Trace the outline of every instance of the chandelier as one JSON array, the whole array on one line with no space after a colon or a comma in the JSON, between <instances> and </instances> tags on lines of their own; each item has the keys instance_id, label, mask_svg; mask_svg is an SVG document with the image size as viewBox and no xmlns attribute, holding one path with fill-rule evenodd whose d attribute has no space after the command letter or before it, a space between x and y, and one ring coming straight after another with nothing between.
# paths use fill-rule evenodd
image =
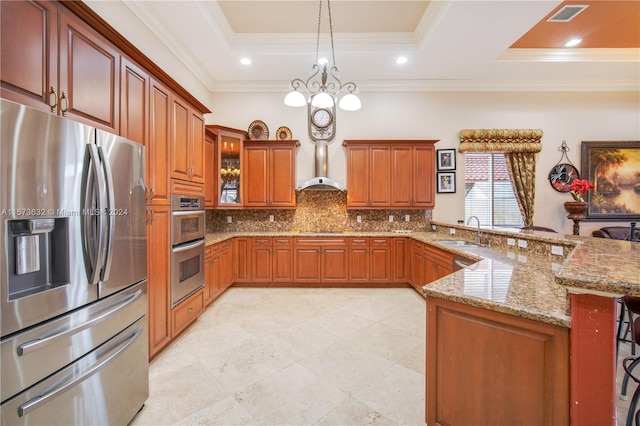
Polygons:
<instances>
[{"instance_id":1,"label":"chandelier","mask_svg":"<svg viewBox=\"0 0 640 426\"><path fill-rule=\"evenodd\" d=\"M327 60L323 64L322 72L320 69L319 60L320 33L322 14L322 6L323 0L319 0L319 7L316 52L316 60L311 70L310 75L306 81L298 78L293 79L290 84L292 91L287 94L284 101L287 106L300 107L305 105L310 102L312 106L319 108L329 108L334 107L339 94L344 91L349 92L340 99L338 106L343 110L354 111L361 108L361 102L356 93L358 89L357 85L353 82L342 83L339 78L339 72L336 65L335 57L330 0L327 1L332 58L333 62L331 68L327 70ZM303 87L308 93L308 98L299 91ZM320 73L320 80L313 80Z\"/></svg>"}]
</instances>

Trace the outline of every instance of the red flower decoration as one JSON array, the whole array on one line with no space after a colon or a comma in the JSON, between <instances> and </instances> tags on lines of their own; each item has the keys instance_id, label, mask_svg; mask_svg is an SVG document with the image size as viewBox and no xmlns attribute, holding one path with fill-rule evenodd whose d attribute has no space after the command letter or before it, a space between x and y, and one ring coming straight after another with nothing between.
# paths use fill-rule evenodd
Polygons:
<instances>
[{"instance_id":1,"label":"red flower decoration","mask_svg":"<svg viewBox=\"0 0 640 426\"><path fill-rule=\"evenodd\" d=\"M590 190L595 188L592 183L585 179L576 179L570 184L569 188L571 192L572 197L577 201L584 202L583 195Z\"/></svg>"}]
</instances>

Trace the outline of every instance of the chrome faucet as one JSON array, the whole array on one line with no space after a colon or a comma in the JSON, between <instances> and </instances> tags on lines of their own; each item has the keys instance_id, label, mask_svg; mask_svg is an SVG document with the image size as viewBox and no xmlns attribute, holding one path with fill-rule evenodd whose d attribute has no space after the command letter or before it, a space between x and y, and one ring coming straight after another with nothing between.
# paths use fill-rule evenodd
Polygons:
<instances>
[{"instance_id":1,"label":"chrome faucet","mask_svg":"<svg viewBox=\"0 0 640 426\"><path fill-rule=\"evenodd\" d=\"M477 233L476 240L478 244L481 244L482 234L482 232L480 228L480 222L478 217L476 216L472 216L467 220L467 224L468 226L471 220L472 219L476 219L477 223Z\"/></svg>"}]
</instances>

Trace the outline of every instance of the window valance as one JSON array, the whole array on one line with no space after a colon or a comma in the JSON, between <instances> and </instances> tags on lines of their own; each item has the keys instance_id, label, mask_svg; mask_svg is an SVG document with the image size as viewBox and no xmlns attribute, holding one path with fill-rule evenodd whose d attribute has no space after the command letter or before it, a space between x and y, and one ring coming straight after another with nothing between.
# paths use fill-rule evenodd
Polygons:
<instances>
[{"instance_id":1,"label":"window valance","mask_svg":"<svg viewBox=\"0 0 640 426\"><path fill-rule=\"evenodd\" d=\"M522 152L538 153L542 150L541 140L543 133L541 129L463 129L459 133L460 144L458 148L459 152Z\"/></svg>"}]
</instances>

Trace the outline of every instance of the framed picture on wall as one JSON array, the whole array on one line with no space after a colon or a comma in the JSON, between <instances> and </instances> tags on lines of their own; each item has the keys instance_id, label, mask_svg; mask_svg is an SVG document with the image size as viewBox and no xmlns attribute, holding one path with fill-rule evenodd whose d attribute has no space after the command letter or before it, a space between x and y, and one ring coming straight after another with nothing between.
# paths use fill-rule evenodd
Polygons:
<instances>
[{"instance_id":1,"label":"framed picture on wall","mask_svg":"<svg viewBox=\"0 0 640 426\"><path fill-rule=\"evenodd\" d=\"M588 210L585 221L635 221L640 220L640 141L582 141L581 146L581 176L593 184L595 188L587 193Z\"/></svg>"},{"instance_id":2,"label":"framed picture on wall","mask_svg":"<svg viewBox=\"0 0 640 426\"><path fill-rule=\"evenodd\" d=\"M456 179L455 172L437 172L437 193L456 193Z\"/></svg>"},{"instance_id":3,"label":"framed picture on wall","mask_svg":"<svg viewBox=\"0 0 640 426\"><path fill-rule=\"evenodd\" d=\"M456 168L456 149L438 149L437 152L437 167L438 171L455 170Z\"/></svg>"}]
</instances>

